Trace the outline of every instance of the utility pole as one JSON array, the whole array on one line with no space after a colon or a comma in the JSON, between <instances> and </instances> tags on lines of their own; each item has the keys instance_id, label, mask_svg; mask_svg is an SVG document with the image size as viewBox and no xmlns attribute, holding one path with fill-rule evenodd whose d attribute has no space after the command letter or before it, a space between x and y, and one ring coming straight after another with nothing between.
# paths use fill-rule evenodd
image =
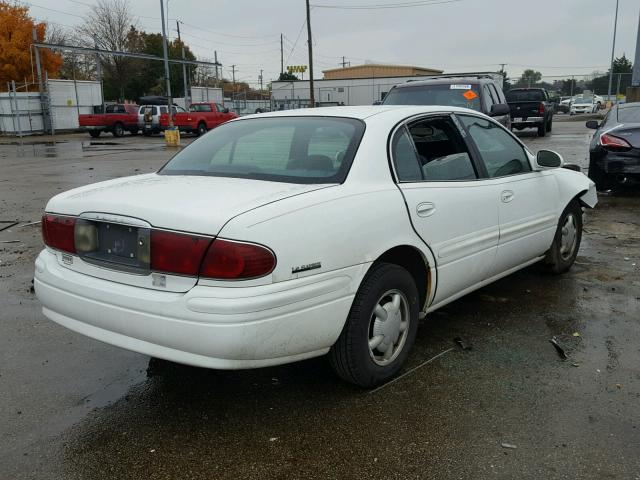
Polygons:
<instances>
[{"instance_id":1,"label":"utility pole","mask_svg":"<svg viewBox=\"0 0 640 480\"><path fill-rule=\"evenodd\" d=\"M261 68L259 77L260 89L260 93L261 101L263 98L263 68L262 70Z\"/></svg>"},{"instance_id":2,"label":"utility pole","mask_svg":"<svg viewBox=\"0 0 640 480\"><path fill-rule=\"evenodd\" d=\"M190 95L188 95L187 80L186 64L182 63L183 83L183 90L185 101L185 105L188 110L190 103ZM184 46L181 41L180 28L180 21L176 20L178 39L181 46L181 52L183 61L186 59Z\"/></svg>"},{"instance_id":3,"label":"utility pole","mask_svg":"<svg viewBox=\"0 0 640 480\"><path fill-rule=\"evenodd\" d=\"M280 39L280 65L281 63L280 75L282 76L284 72L283 67L283 35L281 32Z\"/></svg>"},{"instance_id":4,"label":"utility pole","mask_svg":"<svg viewBox=\"0 0 640 480\"><path fill-rule=\"evenodd\" d=\"M611 100L612 87L613 77L614 57L616 36L617 24L618 12L619 0L616 0L615 18L614 23L614 29L612 47L611 60L609 80L608 93L608 101L612 101Z\"/></svg>"},{"instance_id":5,"label":"utility pole","mask_svg":"<svg viewBox=\"0 0 640 480\"><path fill-rule=\"evenodd\" d=\"M218 68L218 64L217 51L214 51L215 73L215 83L216 87L219 87L219 81Z\"/></svg>"},{"instance_id":6,"label":"utility pole","mask_svg":"<svg viewBox=\"0 0 640 480\"><path fill-rule=\"evenodd\" d=\"M235 109L235 94L236 88L235 73L235 69L236 65L235 64L231 66L232 68L232 101Z\"/></svg>"},{"instance_id":7,"label":"utility pole","mask_svg":"<svg viewBox=\"0 0 640 480\"><path fill-rule=\"evenodd\" d=\"M162 29L163 43L163 49L164 61L166 84L166 88L168 100L168 111L169 127L174 128L172 111L171 110L173 101L171 92L170 79L168 56L167 41L165 24L164 11L164 0L160 0L161 14Z\"/></svg>"},{"instance_id":8,"label":"utility pole","mask_svg":"<svg viewBox=\"0 0 640 480\"><path fill-rule=\"evenodd\" d=\"M43 118L43 127L45 131L49 131L53 135L53 126L49 114L49 110L45 101L44 83L43 80L39 48L33 45L36 66L36 70L38 81L40 97L41 110ZM34 43L38 42L37 34L34 26L32 29L32 39Z\"/></svg>"},{"instance_id":9,"label":"utility pole","mask_svg":"<svg viewBox=\"0 0 640 480\"><path fill-rule=\"evenodd\" d=\"M312 42L312 38L310 18L310 7L309 0L306 0L306 12L307 22L308 44L309 67L310 97L310 107L313 108L315 107L315 103L313 69L313 61Z\"/></svg>"},{"instance_id":10,"label":"utility pole","mask_svg":"<svg viewBox=\"0 0 640 480\"><path fill-rule=\"evenodd\" d=\"M345 61L345 56L342 56L342 62L339 63L342 65L342 68L345 68L348 63L350 67L350 62Z\"/></svg>"},{"instance_id":11,"label":"utility pole","mask_svg":"<svg viewBox=\"0 0 640 480\"><path fill-rule=\"evenodd\" d=\"M640 14L639 16L639 24L638 26L637 37L635 55L635 60L633 65L633 69L631 87L640 87Z\"/></svg>"}]
</instances>

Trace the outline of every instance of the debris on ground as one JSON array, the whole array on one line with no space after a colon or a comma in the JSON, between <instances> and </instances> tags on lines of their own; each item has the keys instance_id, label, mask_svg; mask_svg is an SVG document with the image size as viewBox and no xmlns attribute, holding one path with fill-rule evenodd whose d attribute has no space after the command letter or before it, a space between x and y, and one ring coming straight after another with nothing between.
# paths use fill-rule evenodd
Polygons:
<instances>
[{"instance_id":1,"label":"debris on ground","mask_svg":"<svg viewBox=\"0 0 640 480\"><path fill-rule=\"evenodd\" d=\"M453 339L455 343L456 343L462 348L460 349L467 351L472 350L472 346L469 344L465 343L463 339L460 337L456 337Z\"/></svg>"},{"instance_id":2,"label":"debris on ground","mask_svg":"<svg viewBox=\"0 0 640 480\"><path fill-rule=\"evenodd\" d=\"M3 240L5 241L0 241L0 243L7 244L19 243L21 241L17 240Z\"/></svg>"},{"instance_id":3,"label":"debris on ground","mask_svg":"<svg viewBox=\"0 0 640 480\"><path fill-rule=\"evenodd\" d=\"M3 231L8 229L18 224L20 222L12 220L10 221L0 221L0 231Z\"/></svg>"},{"instance_id":4,"label":"debris on ground","mask_svg":"<svg viewBox=\"0 0 640 480\"><path fill-rule=\"evenodd\" d=\"M566 360L568 357L565 352L563 348L561 347L557 341L556 337L554 335L549 341L554 347L556 350L561 359Z\"/></svg>"},{"instance_id":5,"label":"debris on ground","mask_svg":"<svg viewBox=\"0 0 640 480\"><path fill-rule=\"evenodd\" d=\"M501 445L503 448L510 449L517 449L517 446L513 444L505 443L501 443Z\"/></svg>"},{"instance_id":6,"label":"debris on ground","mask_svg":"<svg viewBox=\"0 0 640 480\"><path fill-rule=\"evenodd\" d=\"M573 337L580 337L581 335L579 332L575 332L571 335L573 335Z\"/></svg>"}]
</instances>

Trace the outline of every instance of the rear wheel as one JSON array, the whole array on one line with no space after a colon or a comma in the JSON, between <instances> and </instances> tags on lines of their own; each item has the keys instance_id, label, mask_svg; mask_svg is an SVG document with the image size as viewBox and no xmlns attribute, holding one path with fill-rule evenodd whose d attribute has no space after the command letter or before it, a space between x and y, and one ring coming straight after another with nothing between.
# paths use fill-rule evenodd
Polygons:
<instances>
[{"instance_id":1,"label":"rear wheel","mask_svg":"<svg viewBox=\"0 0 640 480\"><path fill-rule=\"evenodd\" d=\"M138 129L131 129L133 130L129 130L130 134L135 136L136 135L138 134Z\"/></svg>"},{"instance_id":2,"label":"rear wheel","mask_svg":"<svg viewBox=\"0 0 640 480\"><path fill-rule=\"evenodd\" d=\"M574 262L580 246L582 231L582 209L577 201L573 200L565 209L561 216L553 242L545 258L545 262L549 270L554 273L559 274L564 273L570 269Z\"/></svg>"},{"instance_id":3,"label":"rear wheel","mask_svg":"<svg viewBox=\"0 0 640 480\"><path fill-rule=\"evenodd\" d=\"M365 388L370 388L390 380L398 373L405 361L416 337L418 316L418 292L413 278L408 271L398 265L386 263L378 263L373 266L364 279L355 297L348 317L340 336L330 351L329 358L336 373L345 380Z\"/></svg>"},{"instance_id":4,"label":"rear wheel","mask_svg":"<svg viewBox=\"0 0 640 480\"><path fill-rule=\"evenodd\" d=\"M544 137L546 134L546 124L544 123L539 126L538 125L537 134L540 137Z\"/></svg>"},{"instance_id":5,"label":"rear wheel","mask_svg":"<svg viewBox=\"0 0 640 480\"><path fill-rule=\"evenodd\" d=\"M124 135L124 131L125 131L123 126L122 123L116 123L113 128L113 135L116 137L121 137Z\"/></svg>"},{"instance_id":6,"label":"rear wheel","mask_svg":"<svg viewBox=\"0 0 640 480\"><path fill-rule=\"evenodd\" d=\"M205 123L204 122L200 122L198 125L196 133L198 136L202 136L203 135L207 132L207 128Z\"/></svg>"},{"instance_id":7,"label":"rear wheel","mask_svg":"<svg viewBox=\"0 0 640 480\"><path fill-rule=\"evenodd\" d=\"M547 123L546 128L547 133L552 131L552 123L553 121L551 117Z\"/></svg>"},{"instance_id":8,"label":"rear wheel","mask_svg":"<svg viewBox=\"0 0 640 480\"><path fill-rule=\"evenodd\" d=\"M100 130L89 130L89 133L92 138L98 138L100 136L101 132Z\"/></svg>"}]
</instances>

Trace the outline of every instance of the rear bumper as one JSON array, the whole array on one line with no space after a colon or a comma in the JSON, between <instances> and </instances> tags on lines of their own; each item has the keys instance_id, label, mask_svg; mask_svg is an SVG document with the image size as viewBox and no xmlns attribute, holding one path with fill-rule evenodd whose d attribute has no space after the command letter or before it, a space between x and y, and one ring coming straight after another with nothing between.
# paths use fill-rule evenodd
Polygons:
<instances>
[{"instance_id":1,"label":"rear bumper","mask_svg":"<svg viewBox=\"0 0 640 480\"><path fill-rule=\"evenodd\" d=\"M252 368L287 363L324 354L338 338L360 281L369 265L361 265L280 283L250 287L211 287L198 285L186 293L165 292L120 284L75 272L60 265L54 253L44 249L36 259L35 288L46 317L70 329L103 342L148 355L180 363L203 367L223 369Z\"/></svg>"},{"instance_id":2,"label":"rear bumper","mask_svg":"<svg viewBox=\"0 0 640 480\"><path fill-rule=\"evenodd\" d=\"M640 156L637 157L623 156L610 153L602 157L596 156L597 157L592 156L592 161L596 163L602 170L608 174L629 174L640 175Z\"/></svg>"},{"instance_id":3,"label":"rear bumper","mask_svg":"<svg viewBox=\"0 0 640 480\"><path fill-rule=\"evenodd\" d=\"M511 119L511 123L513 127L528 128L538 127L540 125L544 124L545 120L544 117L529 117L525 119L517 122Z\"/></svg>"}]
</instances>

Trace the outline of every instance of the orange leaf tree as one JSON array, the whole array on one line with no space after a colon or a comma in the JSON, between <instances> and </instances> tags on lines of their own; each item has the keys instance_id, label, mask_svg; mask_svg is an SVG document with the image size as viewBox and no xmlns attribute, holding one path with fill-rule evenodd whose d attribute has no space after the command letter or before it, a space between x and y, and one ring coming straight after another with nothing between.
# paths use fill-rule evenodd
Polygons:
<instances>
[{"instance_id":1,"label":"orange leaf tree","mask_svg":"<svg viewBox=\"0 0 640 480\"><path fill-rule=\"evenodd\" d=\"M46 23L36 23L28 14L28 7L18 5L0 1L0 90L6 90L8 82L12 80L22 83L26 77L30 82L32 79L31 46L32 42L32 29L35 25L37 40L44 43L46 28ZM61 56L46 49L40 49L42 72L47 72L49 77L56 77L62 64Z\"/></svg>"}]
</instances>

